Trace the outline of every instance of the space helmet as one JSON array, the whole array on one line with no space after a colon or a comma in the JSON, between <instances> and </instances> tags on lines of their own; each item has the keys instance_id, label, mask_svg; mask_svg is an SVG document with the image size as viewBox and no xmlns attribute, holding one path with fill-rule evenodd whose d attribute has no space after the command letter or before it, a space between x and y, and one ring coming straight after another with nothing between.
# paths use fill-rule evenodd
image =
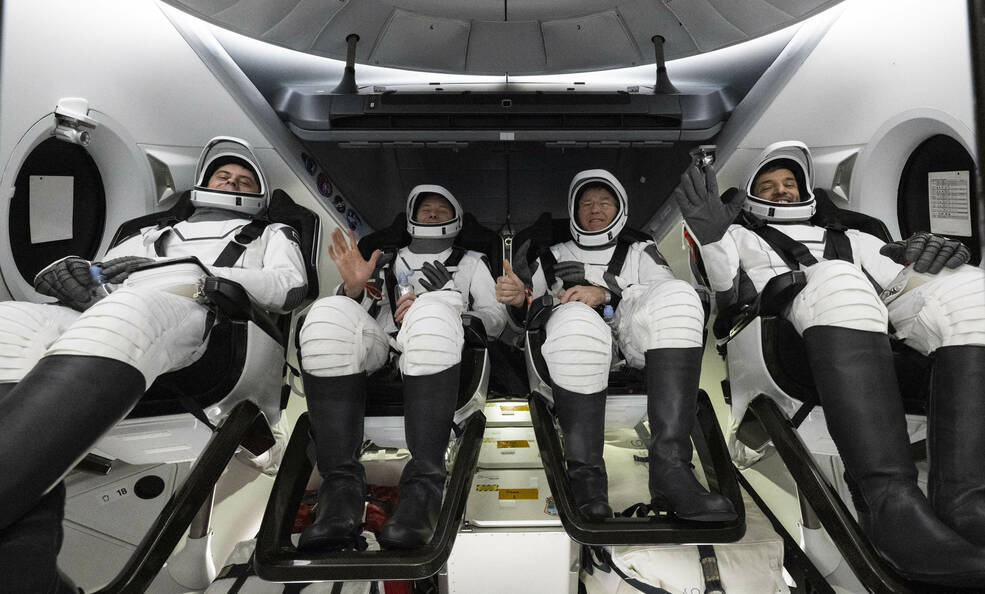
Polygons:
<instances>
[{"instance_id":1,"label":"space helmet","mask_svg":"<svg viewBox=\"0 0 985 594\"><path fill-rule=\"evenodd\" d=\"M414 187L408 195L406 205L407 232L414 238L453 238L457 236L462 227L463 212L459 203L449 190L439 185L423 184ZM442 223L422 223L414 220L414 216L421 200L432 194L436 194L446 199L451 205L454 212L452 219Z\"/></svg>"},{"instance_id":2,"label":"space helmet","mask_svg":"<svg viewBox=\"0 0 985 594\"><path fill-rule=\"evenodd\" d=\"M259 166L259 162L251 147L245 140L219 135L208 142L201 153L196 170L195 184L191 193L191 203L197 207L209 207L233 211L250 216L254 216L264 211L268 204L269 192L266 181ZM209 180L218 168L231 163L239 165L253 172L259 188L256 193L215 189L208 187Z\"/></svg>"},{"instance_id":3,"label":"space helmet","mask_svg":"<svg viewBox=\"0 0 985 594\"><path fill-rule=\"evenodd\" d=\"M745 187L748 197L742 209L766 221L779 223L788 222L797 222L809 220L815 214L816 204L815 197L812 189L814 178L813 161L809 150L804 143L797 141L782 141L771 144L762 152L755 165ZM761 173L770 168L786 168L792 172L797 181L801 201L794 203L777 203L755 196L753 192L754 181Z\"/></svg>"},{"instance_id":4,"label":"space helmet","mask_svg":"<svg viewBox=\"0 0 985 594\"><path fill-rule=\"evenodd\" d=\"M583 170L575 175L569 187L568 202L569 225L572 237L577 244L583 247L596 247L605 245L613 241L624 228L628 220L628 200L625 189L611 172L601 169ZM577 207L578 201L586 190L593 187L603 187L610 191L616 199L618 209L612 221L603 229L596 231L589 231L582 228L577 216Z\"/></svg>"}]
</instances>

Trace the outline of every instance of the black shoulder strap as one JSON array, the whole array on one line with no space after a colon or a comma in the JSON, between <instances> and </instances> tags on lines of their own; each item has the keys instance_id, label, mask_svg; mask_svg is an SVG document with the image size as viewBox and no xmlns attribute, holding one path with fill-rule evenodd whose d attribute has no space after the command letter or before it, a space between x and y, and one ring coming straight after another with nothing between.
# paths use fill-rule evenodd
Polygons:
<instances>
[{"instance_id":1,"label":"black shoulder strap","mask_svg":"<svg viewBox=\"0 0 985 594\"><path fill-rule=\"evenodd\" d=\"M619 236L617 240L617 244L608 264L605 276L618 276L622 269L630 246L632 242Z\"/></svg>"},{"instance_id":2,"label":"black shoulder strap","mask_svg":"<svg viewBox=\"0 0 985 594\"><path fill-rule=\"evenodd\" d=\"M849 262L853 262L853 252L850 241L846 233L846 227L838 223L829 223L826 227L824 258L828 260L840 259Z\"/></svg>"},{"instance_id":3,"label":"black shoulder strap","mask_svg":"<svg viewBox=\"0 0 985 594\"><path fill-rule=\"evenodd\" d=\"M468 250L464 247L456 245L452 247L452 251L448 258L442 263L447 267L457 266L460 262Z\"/></svg>"},{"instance_id":4,"label":"black shoulder strap","mask_svg":"<svg viewBox=\"0 0 985 594\"><path fill-rule=\"evenodd\" d=\"M385 286L385 288L389 302L391 315L395 314L396 308L396 289L397 281L394 269L393 262L395 262L395 257L382 267ZM371 314L374 318L376 312Z\"/></svg>"},{"instance_id":5,"label":"black shoulder strap","mask_svg":"<svg viewBox=\"0 0 985 594\"><path fill-rule=\"evenodd\" d=\"M539 256L543 270L548 289L553 285L556 279L554 272L557 261L552 251L547 247Z\"/></svg>"},{"instance_id":6,"label":"black shoulder strap","mask_svg":"<svg viewBox=\"0 0 985 594\"><path fill-rule=\"evenodd\" d=\"M218 267L230 267L236 263L248 245L261 236L264 230L270 223L267 219L255 219L240 229L239 233L229 242L213 263L212 265Z\"/></svg>"},{"instance_id":7,"label":"black shoulder strap","mask_svg":"<svg viewBox=\"0 0 985 594\"><path fill-rule=\"evenodd\" d=\"M817 260L804 244L791 238L780 231L769 226L762 220L746 212L742 212L739 219L742 225L763 239L781 258L791 270L799 270L801 265L808 266L816 264Z\"/></svg>"}]
</instances>

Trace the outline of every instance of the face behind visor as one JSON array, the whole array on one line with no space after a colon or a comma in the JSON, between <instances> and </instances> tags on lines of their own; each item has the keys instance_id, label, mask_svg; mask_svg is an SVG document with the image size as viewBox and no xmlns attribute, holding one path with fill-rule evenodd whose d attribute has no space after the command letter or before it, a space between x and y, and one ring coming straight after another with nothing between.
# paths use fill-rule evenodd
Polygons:
<instances>
[{"instance_id":1,"label":"face behind visor","mask_svg":"<svg viewBox=\"0 0 985 594\"><path fill-rule=\"evenodd\" d=\"M208 207L232 211L249 216L256 216L266 209L269 199L269 193L266 181L259 166L259 162L250 145L244 140L231 137L220 136L209 141L201 153L196 171L196 182L191 194L191 202L198 208ZM224 165L230 163L241 166L252 172L257 182L257 192L208 188L209 182L214 173Z\"/></svg>"},{"instance_id":2,"label":"face behind visor","mask_svg":"<svg viewBox=\"0 0 985 594\"><path fill-rule=\"evenodd\" d=\"M462 227L462 208L451 192L442 186L425 184L416 186L411 190L408 196L406 206L407 230L412 238L429 238L433 239L450 238L457 236ZM448 221L437 223L431 223L419 222L414 219L421 201L433 194L439 195L449 202L452 207L453 213L452 218Z\"/></svg>"},{"instance_id":3,"label":"face behind visor","mask_svg":"<svg viewBox=\"0 0 985 594\"><path fill-rule=\"evenodd\" d=\"M813 162L809 149L804 143L797 141L781 141L768 146L759 157L746 184L746 192L749 196L742 209L768 222L800 222L809 220L815 213L816 203L812 188L814 179ZM788 203L774 202L754 195L754 183L761 174L774 167L779 167L791 170L797 182L800 198L800 202Z\"/></svg>"},{"instance_id":4,"label":"face behind visor","mask_svg":"<svg viewBox=\"0 0 985 594\"><path fill-rule=\"evenodd\" d=\"M569 187L568 202L569 226L572 237L577 244L583 247L597 247L613 242L625 226L628 220L628 201L625 189L612 173L601 169L594 169L580 172L574 176ZM609 191L615 199L617 204L617 212L611 221L602 229L591 231L583 228L578 218L578 204L580 197L591 187L603 187Z\"/></svg>"}]
</instances>

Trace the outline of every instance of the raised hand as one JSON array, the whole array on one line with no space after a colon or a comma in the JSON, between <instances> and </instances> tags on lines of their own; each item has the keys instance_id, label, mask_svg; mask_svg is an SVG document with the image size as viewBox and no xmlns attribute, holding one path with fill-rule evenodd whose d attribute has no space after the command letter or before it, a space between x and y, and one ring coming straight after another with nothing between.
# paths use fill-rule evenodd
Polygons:
<instances>
[{"instance_id":1,"label":"raised hand","mask_svg":"<svg viewBox=\"0 0 985 594\"><path fill-rule=\"evenodd\" d=\"M363 258L358 249L355 234L350 230L347 235L337 228L332 232L332 244L328 249L330 257L336 265L342 277L346 295L352 298L358 297L375 269L381 250L375 250L368 261Z\"/></svg>"},{"instance_id":2,"label":"raised hand","mask_svg":"<svg viewBox=\"0 0 985 594\"><path fill-rule=\"evenodd\" d=\"M964 264L970 259L971 254L967 247L955 240L925 232L917 232L905 240L888 243L880 249L880 253L901 264L906 265L912 262L914 271L921 273L937 274L945 267L954 269Z\"/></svg>"},{"instance_id":3,"label":"raised hand","mask_svg":"<svg viewBox=\"0 0 985 594\"><path fill-rule=\"evenodd\" d=\"M453 276L444 265L444 264L436 260L433 262L425 262L422 266L421 270L425 277L419 281L426 291L449 290L456 290L453 280Z\"/></svg>"},{"instance_id":4,"label":"raised hand","mask_svg":"<svg viewBox=\"0 0 985 594\"><path fill-rule=\"evenodd\" d=\"M496 281L495 290L497 301L504 304L516 307L522 306L526 300L526 287L523 281L515 272L510 262L506 258L503 261L503 275L499 276Z\"/></svg>"},{"instance_id":5,"label":"raised hand","mask_svg":"<svg viewBox=\"0 0 985 594\"><path fill-rule=\"evenodd\" d=\"M714 166L701 169L692 164L681 176L681 181L671 195L677 203L692 234L699 243L704 245L717 242L721 239L741 209L747 197L743 191L731 187L720 199Z\"/></svg>"}]
</instances>

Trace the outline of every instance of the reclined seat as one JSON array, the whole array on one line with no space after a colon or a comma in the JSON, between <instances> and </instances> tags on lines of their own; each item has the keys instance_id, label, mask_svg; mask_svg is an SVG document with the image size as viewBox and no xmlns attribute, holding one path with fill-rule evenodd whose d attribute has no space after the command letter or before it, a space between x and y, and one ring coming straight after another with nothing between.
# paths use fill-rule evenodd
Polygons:
<instances>
[{"instance_id":1,"label":"reclined seat","mask_svg":"<svg viewBox=\"0 0 985 594\"><path fill-rule=\"evenodd\" d=\"M212 561L208 546L208 518L215 483L233 455L241 446L257 457L275 444L271 429L286 406L290 388L284 381L291 314L273 315L259 309L236 282L215 278L208 280L204 291L216 307L217 319L204 354L193 365L158 377L127 417L103 436L77 470L109 474L115 461L122 462L121 477L94 478L78 471L69 477L70 490L65 516L84 525L106 526L106 510L93 509L92 497L72 498L73 480L82 490L97 482L101 492L130 491L138 496L137 510L131 505L125 513L147 513L148 509L160 512L121 571L104 591L143 590L153 579L194 519L198 519L185 549L195 558L188 561L191 572L202 571L201 579L208 580ZM320 226L318 215L297 204L282 190L274 190L265 219L288 224L298 232L308 277L306 302L318 294L317 261ZM156 224L170 224L187 218L194 210L186 191L169 210L139 217L121 225L111 243L111 247L142 228ZM174 471L162 471L163 466L193 461L193 465L182 482ZM60 560L63 566L70 565L73 537L69 534ZM88 549L79 564L89 576L96 565ZM88 529L80 531L80 548L86 548ZM125 465L159 465L141 470ZM106 536L96 536L97 542L105 541ZM118 543L111 550L118 555Z\"/></svg>"},{"instance_id":2,"label":"reclined seat","mask_svg":"<svg viewBox=\"0 0 985 594\"><path fill-rule=\"evenodd\" d=\"M894 592L933 591L927 584L909 583L890 568L869 543L855 521L850 481L827 429L802 339L781 313L807 281L802 272L794 271L774 277L754 301L719 313L713 327L719 352L725 359L728 373L722 387L734 419L726 435L732 459L742 468L749 467L775 449L796 481L803 512L802 547L824 577L835 573L843 557L854 576L837 574L845 587ZM930 360L894 339L892 345L914 460L925 459L926 407L930 378ZM837 208L822 189L814 190L819 215L890 242L892 238L882 221L863 214ZM694 276L707 286L707 279L699 251L692 250Z\"/></svg>"},{"instance_id":3,"label":"reclined seat","mask_svg":"<svg viewBox=\"0 0 985 594\"><path fill-rule=\"evenodd\" d=\"M426 578L438 572L448 558L463 516L467 495L476 466L485 426L484 409L491 370L484 325L474 316L462 315L465 333L458 396L453 422L454 437L447 458L451 465L433 538L422 547L407 550L300 552L290 536L303 492L315 465L310 453L310 422L307 413L301 416L293 432L266 508L255 552L255 566L258 577L271 581L314 581L413 580ZM407 447L403 419L403 383L395 369L386 366L369 376L364 427L365 439L380 447ZM491 262L498 261L499 238L495 233L480 226L471 215L465 214L463 227L454 245L485 253ZM402 212L389 227L362 238L357 245L365 259L376 249L394 249L410 242L405 217Z\"/></svg>"},{"instance_id":4,"label":"reclined seat","mask_svg":"<svg viewBox=\"0 0 985 594\"><path fill-rule=\"evenodd\" d=\"M526 363L530 389L529 401L532 421L549 483L564 527L573 540L586 545L609 545L732 542L741 538L745 531L744 508L736 477L710 401L704 390L699 390L697 417L690 433L710 488L723 494L732 501L737 514L735 520L710 522L687 522L668 514L639 518L619 517L593 521L578 511L565 470L563 450L559 437L560 429L555 412L549 371L541 351L546 337L546 324L554 305L552 296L543 296L530 305L526 323ZM644 440L649 439L649 433L641 428L647 413L647 396L644 371L625 366L610 372L605 407L605 429L635 427ZM533 259L538 253L551 245L572 239L567 219L553 219L545 212L532 227L518 233L513 239L514 245L522 245L529 240L528 258ZM634 238L651 239L638 231L625 229L621 232Z\"/></svg>"}]
</instances>

